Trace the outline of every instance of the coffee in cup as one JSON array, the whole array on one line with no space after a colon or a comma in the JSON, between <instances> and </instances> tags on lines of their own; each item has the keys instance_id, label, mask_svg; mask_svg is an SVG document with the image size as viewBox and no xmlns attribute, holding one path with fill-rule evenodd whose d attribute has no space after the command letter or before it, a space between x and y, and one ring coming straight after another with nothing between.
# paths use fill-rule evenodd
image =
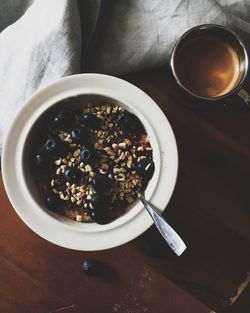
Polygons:
<instances>
[{"instance_id":1,"label":"coffee in cup","mask_svg":"<svg viewBox=\"0 0 250 313\"><path fill-rule=\"evenodd\" d=\"M184 34L177 43L172 53L171 60L171 66L173 74L180 87L193 97L210 101L219 100L238 93L243 99L246 105L250 107L250 99L246 91L240 92L241 86L245 80L248 68L248 58L244 44L235 33L222 26L210 24L195 27Z\"/></svg>"}]
</instances>

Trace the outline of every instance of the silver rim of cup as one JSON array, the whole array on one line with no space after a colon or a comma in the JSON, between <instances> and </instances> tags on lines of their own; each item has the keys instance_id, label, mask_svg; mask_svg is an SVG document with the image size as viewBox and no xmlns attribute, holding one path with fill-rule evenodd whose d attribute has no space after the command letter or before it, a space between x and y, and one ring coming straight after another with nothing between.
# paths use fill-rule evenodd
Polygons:
<instances>
[{"instance_id":1,"label":"silver rim of cup","mask_svg":"<svg viewBox=\"0 0 250 313\"><path fill-rule=\"evenodd\" d=\"M232 95L237 93L241 88L246 78L248 70L249 65L249 61L247 51L245 45L242 40L235 32L228 28L221 25L213 24L203 24L194 27L185 32L178 40L175 45L172 51L170 59L170 66L174 77L178 85L187 93L195 98L202 100L211 101L217 101L228 97ZM175 65L174 62L177 51L184 39L192 33L197 32L201 30L214 29L212 28L222 30L231 35L238 43L238 44L242 49L244 56L244 73L241 78L237 85L229 92L223 95L214 97L208 97L200 96L194 93L184 86L179 79L175 69Z\"/></svg>"}]
</instances>

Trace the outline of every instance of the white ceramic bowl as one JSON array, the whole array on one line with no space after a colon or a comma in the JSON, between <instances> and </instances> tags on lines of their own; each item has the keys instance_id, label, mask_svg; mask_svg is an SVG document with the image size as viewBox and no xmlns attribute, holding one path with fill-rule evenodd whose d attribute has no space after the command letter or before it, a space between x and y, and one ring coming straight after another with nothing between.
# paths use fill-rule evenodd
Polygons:
<instances>
[{"instance_id":1,"label":"white ceramic bowl","mask_svg":"<svg viewBox=\"0 0 250 313\"><path fill-rule=\"evenodd\" d=\"M156 170L145 191L145 196L157 208L162 212L166 207L172 194L176 181L178 165L178 158L176 142L172 129L166 117L154 101L137 87L123 80L110 76L98 74L80 74L64 78L35 93L23 106L16 116L9 129L3 146L2 163L3 180L9 198L18 215L36 233L50 242L68 248L79 250L97 250L106 249L120 245L129 241L141 234L152 225L152 220L140 202L136 202L129 211L111 223L106 225L78 223L63 217L56 216L44 208L32 186L31 174L27 169L27 162L24 152L30 147L28 139L34 130L33 126L41 115L59 101L66 98L79 95L85 95L87 99L103 99L119 103L139 117L148 133L153 150L153 156Z\"/></svg>"}]
</instances>

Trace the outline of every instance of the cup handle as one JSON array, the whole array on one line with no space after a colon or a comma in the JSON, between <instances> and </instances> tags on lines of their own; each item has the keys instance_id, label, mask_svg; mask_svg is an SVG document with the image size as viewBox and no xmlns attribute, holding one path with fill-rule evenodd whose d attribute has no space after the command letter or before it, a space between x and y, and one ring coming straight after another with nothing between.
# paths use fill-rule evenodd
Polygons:
<instances>
[{"instance_id":1,"label":"cup handle","mask_svg":"<svg viewBox=\"0 0 250 313\"><path fill-rule=\"evenodd\" d=\"M250 110L250 94L245 89L241 89L236 95L229 98L224 105L224 107L230 110L236 111L249 110Z\"/></svg>"}]
</instances>

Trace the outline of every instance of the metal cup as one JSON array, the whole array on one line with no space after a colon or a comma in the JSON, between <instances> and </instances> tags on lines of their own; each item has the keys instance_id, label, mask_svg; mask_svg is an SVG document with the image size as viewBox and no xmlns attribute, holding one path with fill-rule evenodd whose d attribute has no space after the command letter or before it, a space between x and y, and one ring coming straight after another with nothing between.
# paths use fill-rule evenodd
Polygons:
<instances>
[{"instance_id":1,"label":"metal cup","mask_svg":"<svg viewBox=\"0 0 250 313\"><path fill-rule=\"evenodd\" d=\"M250 109L250 94L244 89L242 87L246 79L248 70L249 62L247 53L246 48L244 44L238 35L234 32L223 26L214 24L203 24L205 25L200 25L193 28L184 33L176 43L171 55L170 64L172 71L173 76L175 80L181 89L187 94L200 102L204 101L209 104L216 102L221 102L226 106L233 107L237 107L236 97L241 99L241 107L245 108ZM236 52L238 56L240 64L240 68L239 77L236 84L232 88L230 91L222 95L210 97L206 96L201 96L193 92L186 87L183 83L176 70L176 56L177 54L183 46L185 44L189 41L202 36L208 36L217 38L221 38L222 41L229 44Z\"/></svg>"}]
</instances>

